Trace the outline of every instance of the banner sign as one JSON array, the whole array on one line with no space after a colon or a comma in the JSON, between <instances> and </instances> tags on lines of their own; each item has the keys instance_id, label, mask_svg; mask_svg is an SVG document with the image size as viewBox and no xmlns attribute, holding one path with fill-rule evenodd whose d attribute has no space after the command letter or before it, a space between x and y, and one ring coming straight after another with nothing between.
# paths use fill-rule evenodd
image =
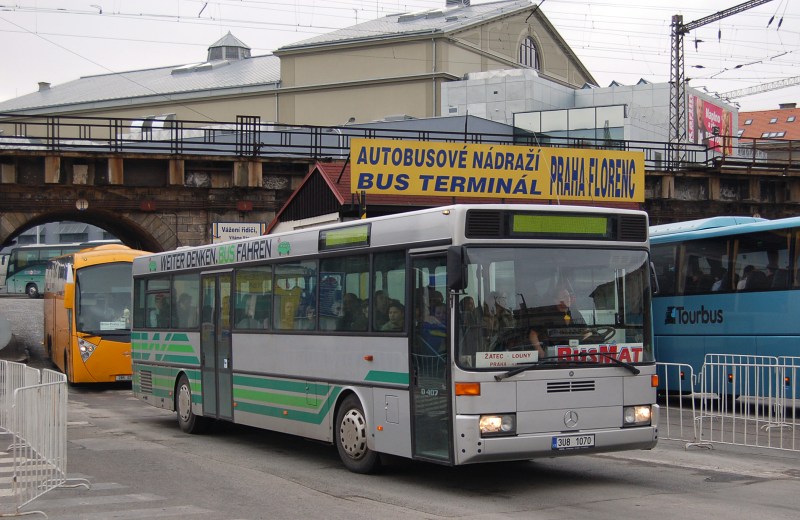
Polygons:
<instances>
[{"instance_id":1,"label":"banner sign","mask_svg":"<svg viewBox=\"0 0 800 520\"><path fill-rule=\"evenodd\" d=\"M689 94L688 98L687 121L687 138L689 142L706 145L710 149L729 155L732 153L733 116L731 111L725 109L700 97Z\"/></svg>"},{"instance_id":2,"label":"banner sign","mask_svg":"<svg viewBox=\"0 0 800 520\"><path fill-rule=\"evenodd\" d=\"M266 233L266 224L261 222L252 222L248 223L238 222L227 223L219 222L215 222L212 226L212 243L218 243L227 241L253 237L262 235Z\"/></svg>"},{"instance_id":3,"label":"banner sign","mask_svg":"<svg viewBox=\"0 0 800 520\"><path fill-rule=\"evenodd\" d=\"M365 192L369 194L459 197L492 197L505 199L644 202L644 153L613 150L579 149L462 143L367 139L354 138L351 142L350 160L352 193Z\"/></svg>"}]
</instances>

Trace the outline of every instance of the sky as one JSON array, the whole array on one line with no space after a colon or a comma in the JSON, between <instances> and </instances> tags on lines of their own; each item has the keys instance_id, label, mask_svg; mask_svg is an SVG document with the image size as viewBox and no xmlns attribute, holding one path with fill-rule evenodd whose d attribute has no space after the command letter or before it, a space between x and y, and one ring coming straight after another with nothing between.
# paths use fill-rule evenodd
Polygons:
<instances>
[{"instance_id":1,"label":"sky","mask_svg":"<svg viewBox=\"0 0 800 520\"><path fill-rule=\"evenodd\" d=\"M252 55L269 54L281 46L389 14L442 7L446 0L214 0L17 0L10 2L0 1L0 48L4 49L0 101L36 91L41 80L55 86L81 77L205 61L208 46L230 31L251 48ZM657 84L670 80L671 22L673 15L682 15L684 25L746 2L741 0L534 0L602 87L614 82L633 85L642 78ZM780 82L798 81L795 86L735 98L741 110L777 109L779 103L800 102L800 0L774 0L700 27L685 36L685 74L691 86L720 94ZM473 4L489 3L485 0L472 0Z\"/></svg>"}]
</instances>

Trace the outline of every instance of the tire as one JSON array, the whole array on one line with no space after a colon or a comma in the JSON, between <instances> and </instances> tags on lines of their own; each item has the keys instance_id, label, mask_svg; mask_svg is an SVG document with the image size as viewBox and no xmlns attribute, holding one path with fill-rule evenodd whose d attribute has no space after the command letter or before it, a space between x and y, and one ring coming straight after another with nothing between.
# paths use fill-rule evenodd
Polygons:
<instances>
[{"instance_id":1,"label":"tire","mask_svg":"<svg viewBox=\"0 0 800 520\"><path fill-rule=\"evenodd\" d=\"M346 468L352 472L366 474L375 472L380 467L380 459L378 453L368 448L367 441L369 431L363 408L358 398L354 395L350 395L343 401L336 415L335 432L335 441L340 458Z\"/></svg>"},{"instance_id":2,"label":"tire","mask_svg":"<svg viewBox=\"0 0 800 520\"><path fill-rule=\"evenodd\" d=\"M29 298L34 299L39 297L39 292L38 287L36 284L32 283L26 286L26 294L27 294Z\"/></svg>"},{"instance_id":3,"label":"tire","mask_svg":"<svg viewBox=\"0 0 800 520\"><path fill-rule=\"evenodd\" d=\"M199 434L204 432L208 429L209 423L209 419L195 415L192 411L191 402L191 388L187 376L182 373L177 385L175 395L175 409L179 426L183 432L190 434Z\"/></svg>"}]
</instances>

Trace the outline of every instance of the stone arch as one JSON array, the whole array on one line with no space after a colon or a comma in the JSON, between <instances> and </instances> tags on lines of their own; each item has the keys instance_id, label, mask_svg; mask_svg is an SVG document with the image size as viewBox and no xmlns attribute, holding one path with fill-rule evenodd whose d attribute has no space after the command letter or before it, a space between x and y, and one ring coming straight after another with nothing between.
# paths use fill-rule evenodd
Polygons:
<instances>
[{"instance_id":1,"label":"stone arch","mask_svg":"<svg viewBox=\"0 0 800 520\"><path fill-rule=\"evenodd\" d=\"M68 221L80 222L97 226L104 229L121 240L125 244L133 248L147 251L158 252L174 248L177 241L176 232L155 214L139 214L115 213L97 209L83 211L71 210L16 212L7 212L0 214L0 244L9 245L14 238L23 232L35 226L51 222Z\"/></svg>"}]
</instances>

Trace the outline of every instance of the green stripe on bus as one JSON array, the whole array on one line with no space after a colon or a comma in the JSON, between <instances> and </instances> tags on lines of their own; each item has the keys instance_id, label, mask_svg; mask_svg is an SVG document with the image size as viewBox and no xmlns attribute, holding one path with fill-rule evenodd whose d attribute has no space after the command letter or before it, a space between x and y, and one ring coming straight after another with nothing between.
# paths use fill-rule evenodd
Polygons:
<instances>
[{"instance_id":1,"label":"green stripe on bus","mask_svg":"<svg viewBox=\"0 0 800 520\"><path fill-rule=\"evenodd\" d=\"M289 392L301 393L305 395L307 393L313 393L317 395L325 395L327 392L327 384L325 390L321 392L309 392L311 389L308 383L301 381L292 381L250 376L234 375L233 383L236 386L262 388L272 390L279 390Z\"/></svg>"},{"instance_id":2,"label":"green stripe on bus","mask_svg":"<svg viewBox=\"0 0 800 520\"><path fill-rule=\"evenodd\" d=\"M253 401L278 405L291 406L301 408L309 408L316 409L318 405L309 403L306 395L296 395L282 394L237 388L234 388L234 399L245 399L249 401Z\"/></svg>"},{"instance_id":3,"label":"green stripe on bus","mask_svg":"<svg viewBox=\"0 0 800 520\"><path fill-rule=\"evenodd\" d=\"M244 412L302 422L319 425L327 415L335 402L336 398L342 389L336 386L328 397L323 405L317 413L294 410L287 410L284 408L280 408L244 402L237 402L235 410L239 412Z\"/></svg>"},{"instance_id":4,"label":"green stripe on bus","mask_svg":"<svg viewBox=\"0 0 800 520\"><path fill-rule=\"evenodd\" d=\"M403 384L406 385L409 383L409 374L405 372L373 371L375 370L369 372L365 378L365 381L385 383Z\"/></svg>"}]
</instances>

